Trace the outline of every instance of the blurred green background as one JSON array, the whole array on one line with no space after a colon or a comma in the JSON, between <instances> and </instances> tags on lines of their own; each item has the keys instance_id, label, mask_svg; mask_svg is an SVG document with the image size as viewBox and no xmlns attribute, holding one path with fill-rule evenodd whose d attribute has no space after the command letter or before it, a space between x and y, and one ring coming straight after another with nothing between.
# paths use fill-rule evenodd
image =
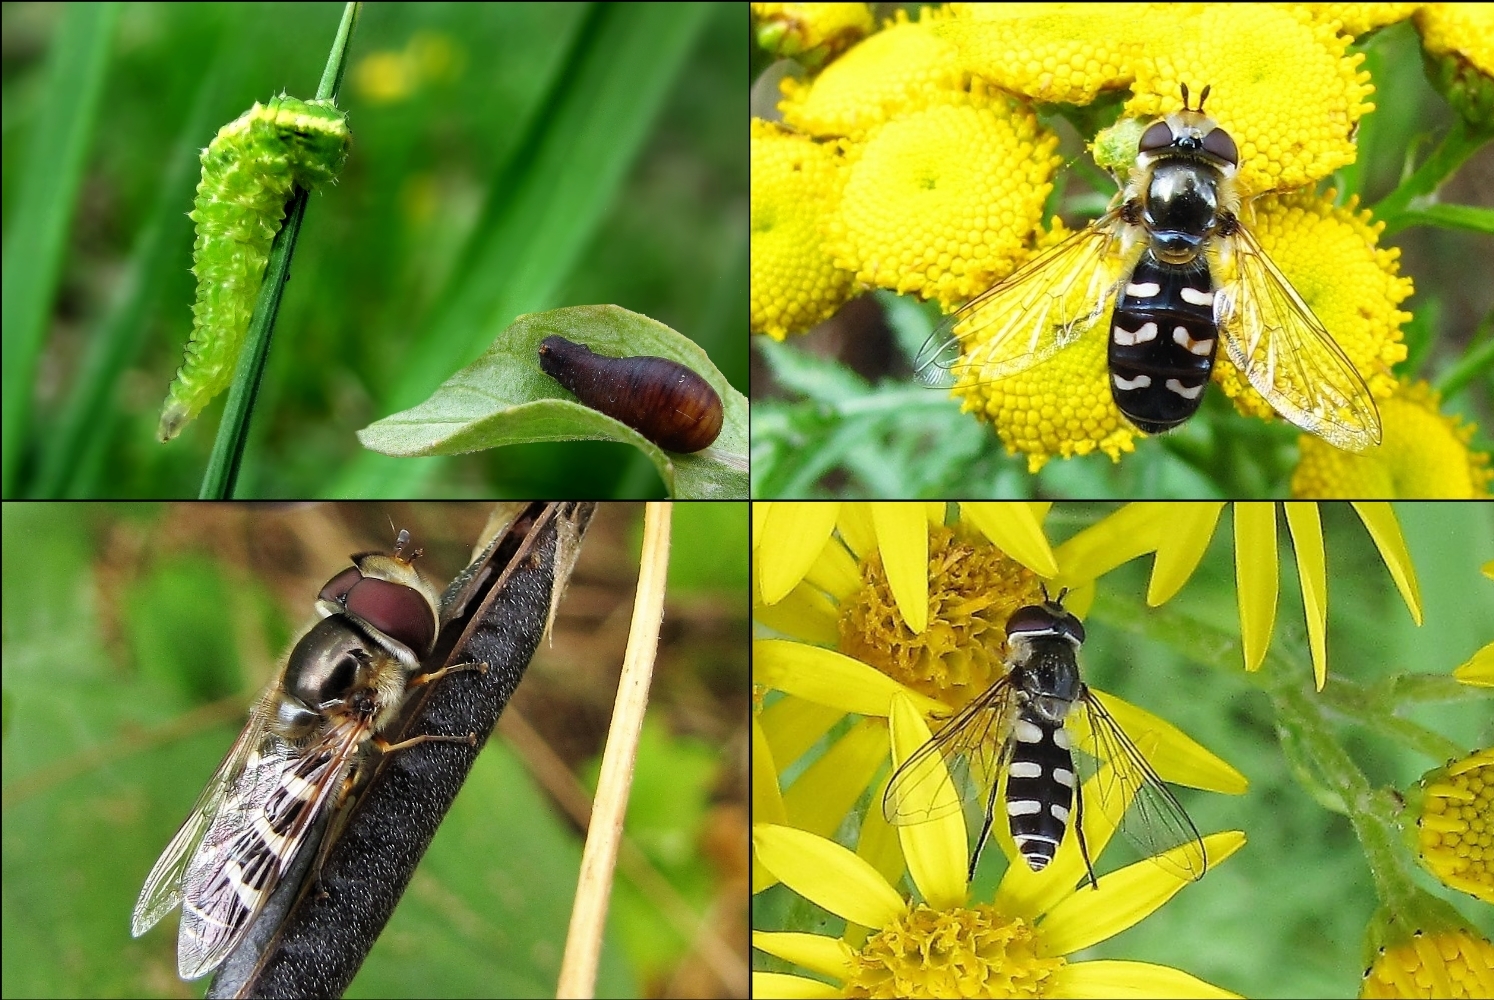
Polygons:
<instances>
[{"instance_id":1,"label":"blurred green background","mask_svg":"<svg viewBox=\"0 0 1494 1000\"><path fill-rule=\"evenodd\" d=\"M130 937L129 916L144 879L243 724L246 709L309 614L313 594L357 552L390 545L390 522L409 529L424 553L418 567L441 586L462 567L487 515L487 504L222 505L218 504L4 505L4 630L3 995L8 996L196 996L209 980L186 985L175 976L177 918L170 914L138 941ZM583 833L556 802L593 779L606 733L631 612L641 530L641 504L603 504L593 522L557 620L348 996L553 996L579 866ZM746 511L740 504L676 504L669 594L658 662L625 831L637 854L622 861L611 904L597 996L744 996L746 991Z\"/></svg>"},{"instance_id":2,"label":"blurred green background","mask_svg":"<svg viewBox=\"0 0 1494 1000\"><path fill-rule=\"evenodd\" d=\"M615 303L653 317L696 340L737 387L746 388L747 155L743 126L746 6L731 4L374 4L362 13L339 102L349 113L354 147L338 183L314 194L292 266L238 487L240 496L656 496L664 489L649 463L627 446L596 442L526 445L451 459L395 459L362 451L354 431L417 402L478 354L518 315L565 305ZM6 496L196 496L222 405L221 397L170 446L153 440L158 411L190 330L192 226L187 218L198 177L197 153L220 126L275 93L313 97L342 11L342 4L5 5L3 12Z\"/></svg>"},{"instance_id":3,"label":"blurred green background","mask_svg":"<svg viewBox=\"0 0 1494 1000\"><path fill-rule=\"evenodd\" d=\"M1154 613L1143 605L1152 559L1135 559L1099 580L1100 591L1114 602L1136 604L1134 619L1089 614L1081 662L1086 681L1165 718L1245 774L1251 785L1243 797L1181 789L1178 796L1202 834L1241 829L1248 838L1244 848L1133 927L1075 956L1076 960L1135 960L1173 966L1248 997L1355 997L1369 957L1363 952L1365 929L1378 903L1363 852L1346 817L1325 810L1290 772L1278 741L1270 700L1236 663L1212 670L1187 645L1148 636L1147 616L1172 612L1238 635L1231 513L1226 510L1197 572L1169 603ZM1494 504L1396 504L1396 510L1415 566L1423 600L1424 625L1416 627L1363 525L1347 504L1322 504L1328 571L1328 686L1338 678L1367 686L1394 674L1448 674L1494 637L1494 584L1478 568L1494 558ZM1427 771L1442 764L1331 713L1332 733L1374 785L1408 789ZM1464 704L1422 704L1405 715L1467 748L1488 747L1494 739L1494 699L1486 689L1468 688ZM1295 565L1285 524L1279 525L1281 588L1273 647L1311 690L1311 671ZM754 897L753 928L839 933L837 920L778 885ZM1117 508L1112 504L1059 503L1044 522L1055 545ZM1494 908L1420 874L1416 883L1451 904L1486 936L1494 937ZM977 874L972 898L989 901L1005 867L999 850L987 849ZM1130 857L1121 843L1096 864L1101 876ZM758 951L753 968L788 971L786 965ZM855 819L842 826L843 842L854 843Z\"/></svg>"}]
</instances>

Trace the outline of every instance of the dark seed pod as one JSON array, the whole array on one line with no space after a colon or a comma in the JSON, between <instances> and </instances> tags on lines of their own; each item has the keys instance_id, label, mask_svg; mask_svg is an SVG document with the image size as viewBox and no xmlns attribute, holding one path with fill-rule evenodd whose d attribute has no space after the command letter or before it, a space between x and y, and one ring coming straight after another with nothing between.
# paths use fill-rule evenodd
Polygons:
<instances>
[{"instance_id":1,"label":"dark seed pod","mask_svg":"<svg viewBox=\"0 0 1494 1000\"><path fill-rule=\"evenodd\" d=\"M541 369L575 395L580 402L631 427L666 450L689 453L708 447L720 433L723 420L722 402L718 394L704 378L691 369L672 360L650 356L618 358L595 354L587 347L553 335L540 342L539 355Z\"/></svg>"}]
</instances>

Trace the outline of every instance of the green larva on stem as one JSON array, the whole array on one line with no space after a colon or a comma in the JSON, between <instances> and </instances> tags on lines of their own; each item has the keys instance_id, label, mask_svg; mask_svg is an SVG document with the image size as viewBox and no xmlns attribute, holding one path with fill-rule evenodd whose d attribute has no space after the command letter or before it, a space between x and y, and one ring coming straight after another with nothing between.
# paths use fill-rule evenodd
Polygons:
<instances>
[{"instance_id":1,"label":"green larva on stem","mask_svg":"<svg viewBox=\"0 0 1494 1000\"><path fill-rule=\"evenodd\" d=\"M218 394L229 387L264 276L272 241L280 228L294 185L309 190L336 177L346 157L350 141L345 115L329 100L304 101L284 95L259 104L222 128L201 155L202 173L191 217L196 224L193 271L197 279L193 326L182 366L172 384L160 418L158 439L169 441Z\"/></svg>"}]
</instances>

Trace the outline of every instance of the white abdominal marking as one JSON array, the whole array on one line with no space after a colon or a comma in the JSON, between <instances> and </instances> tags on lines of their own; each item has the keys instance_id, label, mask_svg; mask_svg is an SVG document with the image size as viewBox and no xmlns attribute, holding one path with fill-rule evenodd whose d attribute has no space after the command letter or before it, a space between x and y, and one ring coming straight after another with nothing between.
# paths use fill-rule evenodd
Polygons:
<instances>
[{"instance_id":1,"label":"white abdominal marking","mask_svg":"<svg viewBox=\"0 0 1494 1000\"><path fill-rule=\"evenodd\" d=\"M1154 297L1160 293L1160 284L1156 282L1133 283L1126 284L1125 293L1130 296L1141 298L1147 298Z\"/></svg>"},{"instance_id":2,"label":"white abdominal marking","mask_svg":"<svg viewBox=\"0 0 1494 1000\"><path fill-rule=\"evenodd\" d=\"M1180 291L1181 298L1187 303L1202 306L1210 306L1214 299L1214 292L1200 290L1189 287L1183 287Z\"/></svg>"},{"instance_id":3,"label":"white abdominal marking","mask_svg":"<svg viewBox=\"0 0 1494 1000\"><path fill-rule=\"evenodd\" d=\"M1198 398L1203 390L1204 386L1202 383L1196 386L1189 388L1185 388L1178 379L1168 379L1165 384L1166 388L1187 399L1193 400Z\"/></svg>"},{"instance_id":4,"label":"white abdominal marking","mask_svg":"<svg viewBox=\"0 0 1494 1000\"><path fill-rule=\"evenodd\" d=\"M1150 341L1156 338L1158 331L1156 322L1147 322L1134 332L1128 331L1117 324L1113 329L1113 336L1116 343L1125 346L1132 346L1139 343Z\"/></svg>"},{"instance_id":5,"label":"white abdominal marking","mask_svg":"<svg viewBox=\"0 0 1494 1000\"><path fill-rule=\"evenodd\" d=\"M1009 769L1010 777L1034 779L1042 777L1042 769L1040 764L1030 761L1018 761L1011 763Z\"/></svg>"},{"instance_id":6,"label":"white abdominal marking","mask_svg":"<svg viewBox=\"0 0 1494 1000\"><path fill-rule=\"evenodd\" d=\"M1177 326L1174 331L1173 340L1179 345L1198 356L1207 356L1212 353L1214 346L1214 339L1196 340L1192 338L1188 330L1182 326Z\"/></svg>"},{"instance_id":7,"label":"white abdominal marking","mask_svg":"<svg viewBox=\"0 0 1494 1000\"><path fill-rule=\"evenodd\" d=\"M1122 390L1131 390L1149 387L1152 381L1150 376L1145 374L1138 375L1133 380L1128 380L1118 374L1112 373L1112 378L1115 385Z\"/></svg>"}]
</instances>

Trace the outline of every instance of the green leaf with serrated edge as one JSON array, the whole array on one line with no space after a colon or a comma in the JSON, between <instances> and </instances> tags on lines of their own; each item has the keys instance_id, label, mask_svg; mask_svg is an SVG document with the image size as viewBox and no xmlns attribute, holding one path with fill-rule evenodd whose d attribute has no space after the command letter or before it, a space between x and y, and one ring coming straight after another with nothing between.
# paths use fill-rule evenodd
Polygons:
<instances>
[{"instance_id":1,"label":"green leaf with serrated edge","mask_svg":"<svg viewBox=\"0 0 1494 1000\"><path fill-rule=\"evenodd\" d=\"M403 457L459 454L514 444L585 439L617 441L638 447L652 461L672 496L684 499L747 498L748 407L746 398L734 389L695 342L651 318L613 305L571 307L519 316L481 357L449 378L424 403L382 419L358 432L359 442L372 451ZM690 455L666 452L629 427L577 402L574 396L543 372L538 365L538 343L552 334L586 345L596 353L619 357L651 355L670 359L688 366L705 378L722 398L724 413L723 430L710 448Z\"/></svg>"}]
</instances>

